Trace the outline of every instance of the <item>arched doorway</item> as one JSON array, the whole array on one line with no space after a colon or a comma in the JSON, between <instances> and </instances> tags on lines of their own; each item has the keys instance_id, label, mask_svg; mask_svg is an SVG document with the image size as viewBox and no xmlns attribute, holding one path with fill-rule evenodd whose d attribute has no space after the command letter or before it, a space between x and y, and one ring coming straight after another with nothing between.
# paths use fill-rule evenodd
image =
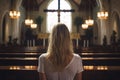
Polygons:
<instances>
[{"instance_id":1,"label":"arched doorway","mask_svg":"<svg viewBox=\"0 0 120 80\"><path fill-rule=\"evenodd\" d=\"M4 16L3 15L2 26L2 43L5 44L8 42L10 34L10 29L11 31L10 27L10 23L11 25L10 20L8 13L6 12Z\"/></svg>"},{"instance_id":2,"label":"arched doorway","mask_svg":"<svg viewBox=\"0 0 120 80\"><path fill-rule=\"evenodd\" d=\"M117 12L113 12L112 19L112 31L115 31L117 33L116 36L117 39L120 38L120 25L119 21L120 23L120 18Z\"/></svg>"}]
</instances>

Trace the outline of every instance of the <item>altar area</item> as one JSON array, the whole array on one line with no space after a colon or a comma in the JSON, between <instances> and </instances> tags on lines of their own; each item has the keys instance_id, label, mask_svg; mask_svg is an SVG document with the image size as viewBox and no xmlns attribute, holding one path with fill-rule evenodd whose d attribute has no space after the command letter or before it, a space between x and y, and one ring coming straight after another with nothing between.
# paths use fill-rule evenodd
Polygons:
<instances>
[{"instance_id":1,"label":"altar area","mask_svg":"<svg viewBox=\"0 0 120 80\"><path fill-rule=\"evenodd\" d=\"M42 39L43 44L42 44L44 48L47 44L48 46L48 40L50 33L39 33L37 37L38 39ZM80 37L80 33L70 33L71 38L73 42L73 44L75 47L79 47L79 41L81 38Z\"/></svg>"}]
</instances>

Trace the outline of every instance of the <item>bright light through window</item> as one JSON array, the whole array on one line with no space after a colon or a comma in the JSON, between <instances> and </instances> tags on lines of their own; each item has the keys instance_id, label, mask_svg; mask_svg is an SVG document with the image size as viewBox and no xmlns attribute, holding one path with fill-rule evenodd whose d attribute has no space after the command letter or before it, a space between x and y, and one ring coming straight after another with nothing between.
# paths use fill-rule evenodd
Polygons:
<instances>
[{"instance_id":1,"label":"bright light through window","mask_svg":"<svg viewBox=\"0 0 120 80\"><path fill-rule=\"evenodd\" d=\"M48 12L47 15L47 32L51 32L52 29L55 24L58 23L58 13L56 12ZM60 23L62 23L66 24L70 32L71 30L71 12L60 12ZM60 0L60 9L63 10L70 10L71 8L71 7L68 2L67 2L64 0ZM58 8L58 0L54 0L49 4L47 9L52 9L53 11L53 9L57 10Z\"/></svg>"}]
</instances>

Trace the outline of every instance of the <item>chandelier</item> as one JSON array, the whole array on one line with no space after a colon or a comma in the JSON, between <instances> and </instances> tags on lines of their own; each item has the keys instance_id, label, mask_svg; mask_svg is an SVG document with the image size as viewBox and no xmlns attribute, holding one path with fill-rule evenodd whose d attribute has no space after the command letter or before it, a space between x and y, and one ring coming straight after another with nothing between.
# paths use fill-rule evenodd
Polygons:
<instances>
[{"instance_id":1,"label":"chandelier","mask_svg":"<svg viewBox=\"0 0 120 80\"><path fill-rule=\"evenodd\" d=\"M9 14L10 18L15 19L19 18L20 16L20 12L16 10L16 8L14 0L11 0L10 3L10 9Z\"/></svg>"},{"instance_id":2,"label":"chandelier","mask_svg":"<svg viewBox=\"0 0 120 80\"><path fill-rule=\"evenodd\" d=\"M98 1L100 2L100 7L101 5L100 9L102 10L97 13L97 17L100 19L107 19L108 17L108 12L104 10L105 6L104 2L103 1L103 0Z\"/></svg>"},{"instance_id":3,"label":"chandelier","mask_svg":"<svg viewBox=\"0 0 120 80\"><path fill-rule=\"evenodd\" d=\"M33 23L32 25L31 23L31 28L33 29L37 28L37 24Z\"/></svg>"},{"instance_id":4,"label":"chandelier","mask_svg":"<svg viewBox=\"0 0 120 80\"><path fill-rule=\"evenodd\" d=\"M27 18L25 20L25 25L31 26L32 23L33 25L33 19L30 18L30 12L27 12L31 10L29 10L30 6L29 8L30 3L29 0L27 0L27 5L26 3L27 8L26 6L26 12Z\"/></svg>"},{"instance_id":5,"label":"chandelier","mask_svg":"<svg viewBox=\"0 0 120 80\"><path fill-rule=\"evenodd\" d=\"M33 22L33 20L31 19L26 19L25 22L26 25L31 25Z\"/></svg>"},{"instance_id":6,"label":"chandelier","mask_svg":"<svg viewBox=\"0 0 120 80\"><path fill-rule=\"evenodd\" d=\"M106 11L101 11L97 13L97 17L100 19L107 19L108 17L108 12Z\"/></svg>"},{"instance_id":7,"label":"chandelier","mask_svg":"<svg viewBox=\"0 0 120 80\"><path fill-rule=\"evenodd\" d=\"M92 26L94 23L94 21L95 20L91 19L90 15L91 17L92 4L91 6L90 0L88 2L88 5L89 15L89 17L86 21L85 19L85 23L89 26Z\"/></svg>"},{"instance_id":8,"label":"chandelier","mask_svg":"<svg viewBox=\"0 0 120 80\"><path fill-rule=\"evenodd\" d=\"M82 24L82 29L87 29L88 27L88 25L86 24Z\"/></svg>"},{"instance_id":9,"label":"chandelier","mask_svg":"<svg viewBox=\"0 0 120 80\"><path fill-rule=\"evenodd\" d=\"M93 20L89 18L88 20L85 20L85 22L88 26L92 26L94 24L94 20Z\"/></svg>"},{"instance_id":10,"label":"chandelier","mask_svg":"<svg viewBox=\"0 0 120 80\"><path fill-rule=\"evenodd\" d=\"M19 18L20 17L20 13L21 12L17 11L13 10L15 11L10 11L9 14L10 18L15 19Z\"/></svg>"}]
</instances>

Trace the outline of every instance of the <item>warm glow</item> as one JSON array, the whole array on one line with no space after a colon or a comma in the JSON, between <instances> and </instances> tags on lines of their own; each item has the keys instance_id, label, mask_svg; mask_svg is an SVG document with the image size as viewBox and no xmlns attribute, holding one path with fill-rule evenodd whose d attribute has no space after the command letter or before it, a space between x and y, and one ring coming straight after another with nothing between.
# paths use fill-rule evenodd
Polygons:
<instances>
[{"instance_id":1,"label":"warm glow","mask_svg":"<svg viewBox=\"0 0 120 80\"><path fill-rule=\"evenodd\" d=\"M31 28L33 29L37 28L37 24L31 24Z\"/></svg>"},{"instance_id":2,"label":"warm glow","mask_svg":"<svg viewBox=\"0 0 120 80\"><path fill-rule=\"evenodd\" d=\"M25 22L26 25L31 25L33 22L33 20L31 19L26 19Z\"/></svg>"},{"instance_id":3,"label":"warm glow","mask_svg":"<svg viewBox=\"0 0 120 80\"><path fill-rule=\"evenodd\" d=\"M12 66L8 69L13 70L20 70L20 67L18 66Z\"/></svg>"},{"instance_id":4,"label":"warm glow","mask_svg":"<svg viewBox=\"0 0 120 80\"><path fill-rule=\"evenodd\" d=\"M97 70L108 70L108 67L106 66L99 66L98 65Z\"/></svg>"},{"instance_id":5,"label":"warm glow","mask_svg":"<svg viewBox=\"0 0 120 80\"><path fill-rule=\"evenodd\" d=\"M16 19L20 17L20 12L18 11L11 11L10 10L9 15L12 19Z\"/></svg>"},{"instance_id":6,"label":"warm glow","mask_svg":"<svg viewBox=\"0 0 120 80\"><path fill-rule=\"evenodd\" d=\"M93 70L94 68L94 66L90 65L92 66L84 66L84 69L87 70Z\"/></svg>"},{"instance_id":7,"label":"warm glow","mask_svg":"<svg viewBox=\"0 0 120 80\"><path fill-rule=\"evenodd\" d=\"M87 29L88 27L88 25L86 24L82 24L82 29Z\"/></svg>"},{"instance_id":8,"label":"warm glow","mask_svg":"<svg viewBox=\"0 0 120 80\"><path fill-rule=\"evenodd\" d=\"M102 12L98 12L97 15L99 19L107 19L108 17L108 12L100 11Z\"/></svg>"},{"instance_id":9,"label":"warm glow","mask_svg":"<svg viewBox=\"0 0 120 80\"><path fill-rule=\"evenodd\" d=\"M47 32L51 32L52 29L55 24L58 23L58 12L57 11L55 12L47 12ZM60 22L66 24L69 30L70 32L71 30L71 22L72 24L71 19L71 12L60 12ZM66 0L60 0L60 9L63 10L70 10L71 8L71 7ZM47 9L50 10L58 10L58 0L54 0L49 4Z\"/></svg>"},{"instance_id":10,"label":"warm glow","mask_svg":"<svg viewBox=\"0 0 120 80\"><path fill-rule=\"evenodd\" d=\"M33 65L29 66L25 66L25 69L36 69L36 66L31 66Z\"/></svg>"},{"instance_id":11,"label":"warm glow","mask_svg":"<svg viewBox=\"0 0 120 80\"><path fill-rule=\"evenodd\" d=\"M94 24L94 20L90 19L86 20L85 19L85 23L89 26L92 26Z\"/></svg>"}]
</instances>

